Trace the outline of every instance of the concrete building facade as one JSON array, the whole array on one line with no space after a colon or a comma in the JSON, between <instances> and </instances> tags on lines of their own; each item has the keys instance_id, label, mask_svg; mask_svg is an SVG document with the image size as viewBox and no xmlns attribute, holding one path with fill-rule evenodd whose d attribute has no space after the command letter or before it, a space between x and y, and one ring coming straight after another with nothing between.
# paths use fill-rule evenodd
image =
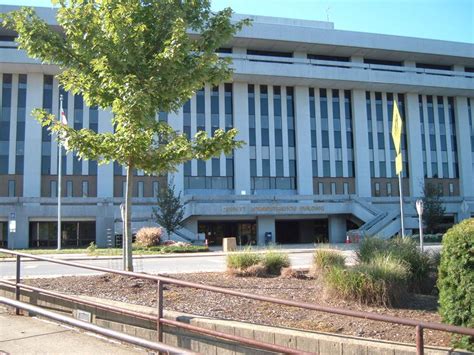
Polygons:
<instances>
[{"instance_id":1,"label":"concrete building facade","mask_svg":"<svg viewBox=\"0 0 474 355\"><path fill-rule=\"evenodd\" d=\"M157 114L157 119L166 121L176 130L192 136L201 129L211 134L218 128L237 128L245 147L207 161L194 160L178 167L178 172L164 176L149 176L137 171L134 189L133 229L153 224L152 213L158 191L171 180L187 201L185 227L174 237L192 240L203 234L211 243L219 244L224 237L236 236L243 243L265 243L265 236L276 243L343 242L348 230L388 237L400 231L398 178L395 173L395 151L391 136L393 104L396 99L403 119L402 151L404 166L402 179L407 233L417 228L415 200L423 195L423 186L428 183L435 185L442 195L448 221L455 222L474 215L474 44L461 43L336 30L331 22L307 21L255 16L252 27L244 29L218 53L233 59L234 79L214 87L205 84L178 112ZM66 245L85 245L94 240L99 246L106 246L121 230L119 205L123 202L125 176L123 168L117 164L99 165L95 161L80 160L72 153L59 152L56 142L31 116L33 108L44 108L57 115L61 93L70 125L76 129L87 128L100 132L112 131L110 111L86 106L81 97L61 90L54 75L60 73L57 67L40 63L17 49L14 33L0 28L0 244L13 248L52 246L56 244L57 164L60 155L63 169L63 238ZM53 9L38 8L38 13L51 24L55 24ZM0 5L0 12L12 11L14 7ZM16 228L10 230L9 221L15 220Z\"/></svg>"}]
</instances>

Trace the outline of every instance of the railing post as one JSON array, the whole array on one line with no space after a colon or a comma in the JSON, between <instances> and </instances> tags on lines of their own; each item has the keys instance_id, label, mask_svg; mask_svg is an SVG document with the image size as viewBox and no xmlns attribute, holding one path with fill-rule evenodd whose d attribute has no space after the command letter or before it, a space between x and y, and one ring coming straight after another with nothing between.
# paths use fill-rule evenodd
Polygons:
<instances>
[{"instance_id":1,"label":"railing post","mask_svg":"<svg viewBox=\"0 0 474 355\"><path fill-rule=\"evenodd\" d=\"M418 325L417 327L416 325L416 345L417 355L424 355L424 350L423 331L423 327Z\"/></svg>"},{"instance_id":2,"label":"railing post","mask_svg":"<svg viewBox=\"0 0 474 355\"><path fill-rule=\"evenodd\" d=\"M20 274L21 266L21 257L20 255L16 255L16 276L15 293L15 297L16 301L20 301L20 287L17 285L20 283L21 273ZM20 308L16 308L16 315L20 315Z\"/></svg>"},{"instance_id":3,"label":"railing post","mask_svg":"<svg viewBox=\"0 0 474 355\"><path fill-rule=\"evenodd\" d=\"M163 282L159 280L157 282L157 326L158 342L163 342L163 326L160 320L163 316Z\"/></svg>"}]
</instances>

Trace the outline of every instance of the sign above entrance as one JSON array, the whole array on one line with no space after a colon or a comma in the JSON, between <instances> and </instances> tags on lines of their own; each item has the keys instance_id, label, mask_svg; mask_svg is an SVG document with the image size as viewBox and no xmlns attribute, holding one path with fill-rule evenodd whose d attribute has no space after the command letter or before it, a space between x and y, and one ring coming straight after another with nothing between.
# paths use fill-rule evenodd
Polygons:
<instances>
[{"instance_id":1,"label":"sign above entrance","mask_svg":"<svg viewBox=\"0 0 474 355\"><path fill-rule=\"evenodd\" d=\"M287 206L270 205L266 206L226 206L221 209L224 214L257 214L255 215L264 214L302 214L321 213L325 211L324 205L311 205L291 206Z\"/></svg>"}]
</instances>

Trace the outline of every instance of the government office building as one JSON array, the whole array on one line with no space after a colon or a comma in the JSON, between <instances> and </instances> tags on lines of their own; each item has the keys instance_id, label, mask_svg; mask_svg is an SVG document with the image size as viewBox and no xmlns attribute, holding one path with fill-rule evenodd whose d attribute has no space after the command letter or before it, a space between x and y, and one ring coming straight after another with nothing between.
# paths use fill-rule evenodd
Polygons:
<instances>
[{"instance_id":1,"label":"government office building","mask_svg":"<svg viewBox=\"0 0 474 355\"><path fill-rule=\"evenodd\" d=\"M174 129L192 136L201 129L211 134L218 128L237 128L246 145L227 156L223 155L207 161L194 160L179 167L178 172L164 176L149 176L137 171L134 186L133 229L153 224L152 213L158 190L171 180L187 201L185 227L174 237L192 240L204 235L211 244L219 245L224 237L237 237L242 243L255 242L263 244L267 238L277 243L345 242L348 230L389 238L400 231L399 190L394 161L395 153L391 133L393 102L397 101L404 124L402 138L405 226L408 233L418 227L414 203L423 193L423 184L432 183L443 196L447 222L453 223L474 215L474 44L335 30L333 23L256 16L251 27L244 29L219 52L223 56L232 58L235 71L232 80L214 87L206 85L176 113L158 113L157 119L167 121ZM64 95L64 107L71 126L100 132L112 130L110 112L86 106L82 98L63 91L54 75L60 71L56 66L42 64L16 49L15 34L0 28L0 244L12 248L56 246L57 192L57 161L61 154L63 173L63 246L85 245L93 241L104 247L122 230L119 205L123 202L125 175L118 163L98 166L96 162L77 159L74 153L59 153L56 141L29 115L34 108L42 107L58 115L60 94ZM54 9L37 8L38 14L54 27ZM0 6L0 12L15 10L14 6ZM10 230L8 223L16 221L16 230Z\"/></svg>"}]
</instances>

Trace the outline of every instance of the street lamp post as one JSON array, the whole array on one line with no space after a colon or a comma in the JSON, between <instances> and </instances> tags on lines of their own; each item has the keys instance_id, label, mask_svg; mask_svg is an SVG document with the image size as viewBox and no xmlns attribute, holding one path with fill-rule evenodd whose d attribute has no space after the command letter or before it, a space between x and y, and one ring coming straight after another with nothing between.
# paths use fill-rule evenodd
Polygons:
<instances>
[{"instance_id":1,"label":"street lamp post","mask_svg":"<svg viewBox=\"0 0 474 355\"><path fill-rule=\"evenodd\" d=\"M121 203L120 205L120 209L122 222L122 246L123 260L123 264L124 270L126 267L126 254L125 250L126 246L125 239L125 227L126 229L125 222L125 203Z\"/></svg>"},{"instance_id":2,"label":"street lamp post","mask_svg":"<svg viewBox=\"0 0 474 355\"><path fill-rule=\"evenodd\" d=\"M422 253L423 251L423 224L422 220L423 210L423 201L420 199L419 198L416 202L416 208L419 218L419 231L420 245L420 249Z\"/></svg>"}]
</instances>

